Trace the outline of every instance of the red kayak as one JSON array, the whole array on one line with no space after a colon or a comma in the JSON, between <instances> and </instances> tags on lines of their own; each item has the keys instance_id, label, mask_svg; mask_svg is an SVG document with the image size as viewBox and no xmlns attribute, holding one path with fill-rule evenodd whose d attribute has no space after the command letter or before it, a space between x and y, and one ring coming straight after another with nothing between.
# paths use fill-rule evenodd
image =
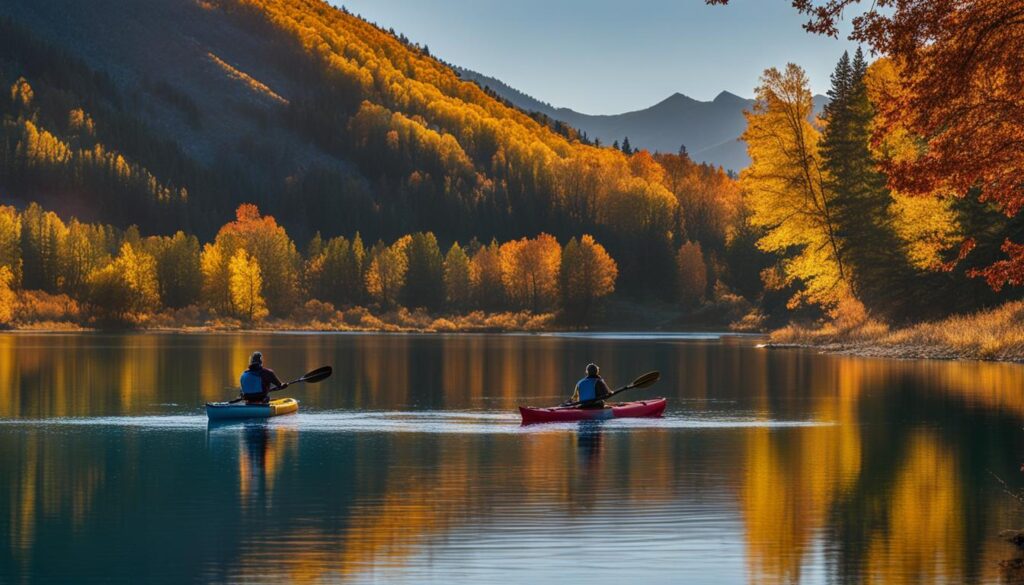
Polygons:
<instances>
[{"instance_id":1,"label":"red kayak","mask_svg":"<svg viewBox=\"0 0 1024 585\"><path fill-rule=\"evenodd\" d=\"M561 407L541 408L519 406L523 425L528 424L548 422L567 422L587 420L603 420L617 418L631 418L660 417L665 409L667 400L662 398L648 400L618 403L612 403L600 409L596 408L583 409L576 407Z\"/></svg>"}]
</instances>

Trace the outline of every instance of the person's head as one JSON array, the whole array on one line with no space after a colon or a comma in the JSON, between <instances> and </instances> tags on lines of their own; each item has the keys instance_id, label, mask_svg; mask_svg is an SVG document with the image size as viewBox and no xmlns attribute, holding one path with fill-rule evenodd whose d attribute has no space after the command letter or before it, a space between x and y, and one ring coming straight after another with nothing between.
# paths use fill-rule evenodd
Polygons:
<instances>
[{"instance_id":1,"label":"person's head","mask_svg":"<svg viewBox=\"0 0 1024 585\"><path fill-rule=\"evenodd\" d=\"M251 354L249 362L249 367L256 366L262 366L263 362L263 357L261 352L256 351Z\"/></svg>"},{"instance_id":2,"label":"person's head","mask_svg":"<svg viewBox=\"0 0 1024 585\"><path fill-rule=\"evenodd\" d=\"M587 376L591 376L591 377L599 375L599 368L595 363L591 363L586 366L586 372Z\"/></svg>"}]
</instances>

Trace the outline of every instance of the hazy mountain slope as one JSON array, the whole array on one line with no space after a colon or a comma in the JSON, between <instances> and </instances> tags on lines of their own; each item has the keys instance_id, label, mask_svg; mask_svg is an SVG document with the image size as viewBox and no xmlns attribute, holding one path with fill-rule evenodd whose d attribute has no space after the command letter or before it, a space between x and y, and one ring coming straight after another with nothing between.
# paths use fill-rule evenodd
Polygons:
<instances>
[{"instance_id":1,"label":"hazy mountain slope","mask_svg":"<svg viewBox=\"0 0 1024 585\"><path fill-rule=\"evenodd\" d=\"M97 147L123 157L163 183L187 192L187 200L135 205L138 194L117 184L105 186L102 181L52 182L44 178L0 181L0 193L40 201L63 213L120 224L137 223L151 230L166 231L183 228L205 233L224 221L241 201L256 201L300 226L306 219L300 205L294 212L278 204L287 177L315 171L331 173L339 183L359 184L364 178L345 158L325 152L296 130L288 118L289 103L304 82L282 57L288 53L278 43L241 24L237 15L197 2L174 0L97 1L45 0L10 0L0 4L0 16L24 38L10 43L0 55L0 80L6 89L17 77L25 77L37 94L36 106L19 114L74 150L85 152ZM113 92L102 96L71 86L52 72L59 68L52 61L71 61L82 76L109 79ZM79 106L95 121L96 137L77 136L65 130L58 104L68 108ZM41 63L33 46L50 47L62 54Z\"/></svg>"},{"instance_id":2,"label":"hazy mountain slope","mask_svg":"<svg viewBox=\"0 0 1024 585\"><path fill-rule=\"evenodd\" d=\"M166 0L91 0L87 3L73 0L8 0L0 5L0 16L6 16L30 29L34 34L82 58L87 64L112 76L153 129L175 140L188 152L207 159L237 146L239 141L252 137L286 142L298 161L308 162L320 155L305 140L288 132L286 125L266 125L264 116L280 109L295 92L298 81L274 55L280 48L238 25L225 12L203 8L203 3ZM194 105L199 115L192 120L168 97L167 86Z\"/></svg>"},{"instance_id":3,"label":"hazy mountain slope","mask_svg":"<svg viewBox=\"0 0 1024 585\"><path fill-rule=\"evenodd\" d=\"M538 111L554 119L562 121L607 144L629 137L631 145L655 151L676 152L683 145L694 160L713 164L737 171L749 164L745 147L738 139L747 125L742 113L753 105L753 101L723 91L711 102L702 102L677 93L646 109L614 115L593 115L581 113L568 108L558 108L527 95L497 79L470 70L458 68L460 75L492 90L498 95L526 111ZM826 101L825 96L815 96L816 109L820 111Z\"/></svg>"}]
</instances>

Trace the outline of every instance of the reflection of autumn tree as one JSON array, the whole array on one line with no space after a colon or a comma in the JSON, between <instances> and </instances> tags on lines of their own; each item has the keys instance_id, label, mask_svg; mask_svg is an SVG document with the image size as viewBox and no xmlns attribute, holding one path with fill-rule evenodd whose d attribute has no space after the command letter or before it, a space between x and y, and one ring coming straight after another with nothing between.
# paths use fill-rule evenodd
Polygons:
<instances>
[{"instance_id":1,"label":"reflection of autumn tree","mask_svg":"<svg viewBox=\"0 0 1024 585\"><path fill-rule=\"evenodd\" d=\"M968 582L964 569L961 548L964 535L962 487L956 457L951 455L938 438L926 432L918 431L909 438L906 461L898 471L889 504L889 514L885 528L873 535L867 554L865 572L880 583L907 584L929 582Z\"/></svg>"}]
</instances>

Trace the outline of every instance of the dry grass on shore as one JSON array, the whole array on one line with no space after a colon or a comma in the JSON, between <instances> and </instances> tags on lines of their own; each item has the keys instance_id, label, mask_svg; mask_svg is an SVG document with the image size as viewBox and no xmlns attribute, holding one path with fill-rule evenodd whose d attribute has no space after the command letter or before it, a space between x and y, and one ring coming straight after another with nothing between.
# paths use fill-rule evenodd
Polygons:
<instances>
[{"instance_id":1,"label":"dry grass on shore","mask_svg":"<svg viewBox=\"0 0 1024 585\"><path fill-rule=\"evenodd\" d=\"M962 359L1004 361L1024 361L1024 301L1014 301L992 309L896 329L871 319L839 319L815 329L791 325L771 333L771 344L778 346L792 345L818 347L831 352L870 356L905 358Z\"/></svg>"}]
</instances>

